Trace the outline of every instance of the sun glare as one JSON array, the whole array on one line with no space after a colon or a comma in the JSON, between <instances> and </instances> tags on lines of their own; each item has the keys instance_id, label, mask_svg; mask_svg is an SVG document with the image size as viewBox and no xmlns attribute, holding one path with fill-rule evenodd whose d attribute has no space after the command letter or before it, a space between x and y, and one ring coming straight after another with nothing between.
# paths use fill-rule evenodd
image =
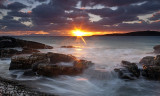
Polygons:
<instances>
[{"instance_id":1,"label":"sun glare","mask_svg":"<svg viewBox=\"0 0 160 96\"><path fill-rule=\"evenodd\" d=\"M77 40L78 38L82 38L81 39L85 44L87 44L84 38L83 37L83 36L87 36L85 32L84 32L79 29L74 30L72 32L73 36L77 36Z\"/></svg>"},{"instance_id":2,"label":"sun glare","mask_svg":"<svg viewBox=\"0 0 160 96\"><path fill-rule=\"evenodd\" d=\"M80 30L73 30L74 37L75 36L84 36L84 32Z\"/></svg>"}]
</instances>

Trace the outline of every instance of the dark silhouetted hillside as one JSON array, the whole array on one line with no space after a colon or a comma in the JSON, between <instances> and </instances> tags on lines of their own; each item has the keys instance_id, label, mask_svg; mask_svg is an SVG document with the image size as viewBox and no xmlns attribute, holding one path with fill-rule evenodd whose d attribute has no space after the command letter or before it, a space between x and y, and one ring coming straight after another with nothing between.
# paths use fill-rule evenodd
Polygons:
<instances>
[{"instance_id":1,"label":"dark silhouetted hillside","mask_svg":"<svg viewBox=\"0 0 160 96\"><path fill-rule=\"evenodd\" d=\"M160 36L160 32L156 31L138 31L136 32L122 33L111 34L99 35L94 35L97 36Z\"/></svg>"}]
</instances>

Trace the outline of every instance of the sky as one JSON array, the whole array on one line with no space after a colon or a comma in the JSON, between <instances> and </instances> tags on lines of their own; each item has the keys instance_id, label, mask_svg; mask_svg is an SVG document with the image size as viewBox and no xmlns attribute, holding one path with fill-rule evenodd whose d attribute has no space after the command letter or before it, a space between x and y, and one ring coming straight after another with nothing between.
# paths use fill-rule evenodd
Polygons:
<instances>
[{"instance_id":1,"label":"sky","mask_svg":"<svg viewBox=\"0 0 160 96\"><path fill-rule=\"evenodd\" d=\"M86 32L86 35L98 35L103 34L120 33L138 31L145 31L147 30L160 31L160 0L0 0L0 35L38 35L61 36L69 36L73 35L72 31L79 29L84 32Z\"/></svg>"}]
</instances>

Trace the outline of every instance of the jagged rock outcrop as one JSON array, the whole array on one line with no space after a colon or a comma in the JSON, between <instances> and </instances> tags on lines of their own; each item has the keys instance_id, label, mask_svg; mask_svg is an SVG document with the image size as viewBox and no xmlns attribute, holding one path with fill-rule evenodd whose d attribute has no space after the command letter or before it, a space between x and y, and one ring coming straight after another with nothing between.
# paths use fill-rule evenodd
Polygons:
<instances>
[{"instance_id":1,"label":"jagged rock outcrop","mask_svg":"<svg viewBox=\"0 0 160 96\"><path fill-rule=\"evenodd\" d=\"M158 45L154 46L153 50L154 48L154 53L160 53L160 45Z\"/></svg>"},{"instance_id":2,"label":"jagged rock outcrop","mask_svg":"<svg viewBox=\"0 0 160 96\"><path fill-rule=\"evenodd\" d=\"M15 55L24 54L29 54L41 52L40 51L36 49L51 49L54 47L46 45L41 43L30 41L22 40L10 37L0 37L0 58L9 58ZM17 48L17 47L22 49L22 51L20 51L12 48Z\"/></svg>"},{"instance_id":3,"label":"jagged rock outcrop","mask_svg":"<svg viewBox=\"0 0 160 96\"><path fill-rule=\"evenodd\" d=\"M148 58L148 61L146 57L145 62L142 63L143 60L144 62L144 58L141 58L143 59L139 62L142 64L143 64L143 66L142 75L148 79L155 80L160 80L160 55L158 55L155 57Z\"/></svg>"},{"instance_id":4,"label":"jagged rock outcrop","mask_svg":"<svg viewBox=\"0 0 160 96\"><path fill-rule=\"evenodd\" d=\"M116 68L115 71L118 72L120 78L129 80L133 80L137 79L140 75L140 70L139 70L137 65L135 63L131 63L127 61L122 61L121 64L122 64L122 68Z\"/></svg>"},{"instance_id":5,"label":"jagged rock outcrop","mask_svg":"<svg viewBox=\"0 0 160 96\"><path fill-rule=\"evenodd\" d=\"M16 54L20 54L21 52L17 50L13 49L0 49L0 58L8 58Z\"/></svg>"},{"instance_id":6,"label":"jagged rock outcrop","mask_svg":"<svg viewBox=\"0 0 160 96\"><path fill-rule=\"evenodd\" d=\"M34 73L38 74L39 75L47 76L52 77L50 76L67 75L76 75L80 74L86 69L92 66L94 64L90 61L82 60L80 60L75 57L71 55L60 54L58 53L54 53L48 52L50 53L35 53L29 56L24 56L12 57L10 67L9 69L11 70L20 69L33 69L29 71L28 70L23 74L26 75L34 75ZM69 63L69 65L66 65L62 63Z\"/></svg>"},{"instance_id":7,"label":"jagged rock outcrop","mask_svg":"<svg viewBox=\"0 0 160 96\"><path fill-rule=\"evenodd\" d=\"M145 56L147 57L143 57L140 61L139 63L142 64L149 65L153 65L154 63L154 58L156 57L152 56Z\"/></svg>"},{"instance_id":8,"label":"jagged rock outcrop","mask_svg":"<svg viewBox=\"0 0 160 96\"><path fill-rule=\"evenodd\" d=\"M54 47L50 46L40 43L32 41L30 41L22 40L11 37L7 37L3 36L5 37L0 37L0 48L12 48L19 47L24 48L39 49L51 49Z\"/></svg>"}]
</instances>

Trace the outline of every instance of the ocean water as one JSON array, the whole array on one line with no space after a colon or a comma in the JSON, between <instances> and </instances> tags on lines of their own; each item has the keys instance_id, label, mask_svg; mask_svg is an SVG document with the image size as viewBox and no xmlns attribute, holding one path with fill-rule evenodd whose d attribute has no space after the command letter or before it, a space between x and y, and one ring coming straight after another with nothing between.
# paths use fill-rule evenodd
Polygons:
<instances>
[{"instance_id":1,"label":"ocean water","mask_svg":"<svg viewBox=\"0 0 160 96\"><path fill-rule=\"evenodd\" d=\"M58 95L63 96L160 96L160 81L153 81L147 80L143 77L138 78L140 79L130 81L126 81L119 79L117 73L114 72L114 68L120 67L121 61L125 60L138 63L143 56L157 56L153 52L153 47L160 44L160 36L151 36L147 37L139 36L112 36L108 37L104 36L100 37L99 36L87 37L83 37L86 42L86 45L81 38L71 37L47 37L43 36L41 37L15 37L21 39L40 42L46 44L50 45L54 47L54 49L44 49L39 51L46 53L47 52L63 53L66 54L71 54L75 56L80 59L91 60L95 65L91 68L87 69L83 74L76 76L67 76L51 77L51 78L40 76L31 77L22 75L24 71L22 70L18 70L10 71L8 70L10 62L10 59L6 59L0 60L0 76L7 78L23 81L26 84L32 86L36 90L40 90L40 91ZM77 46L77 48L61 48L61 46L69 46L67 45ZM140 69L143 65L138 65Z\"/></svg>"}]
</instances>

